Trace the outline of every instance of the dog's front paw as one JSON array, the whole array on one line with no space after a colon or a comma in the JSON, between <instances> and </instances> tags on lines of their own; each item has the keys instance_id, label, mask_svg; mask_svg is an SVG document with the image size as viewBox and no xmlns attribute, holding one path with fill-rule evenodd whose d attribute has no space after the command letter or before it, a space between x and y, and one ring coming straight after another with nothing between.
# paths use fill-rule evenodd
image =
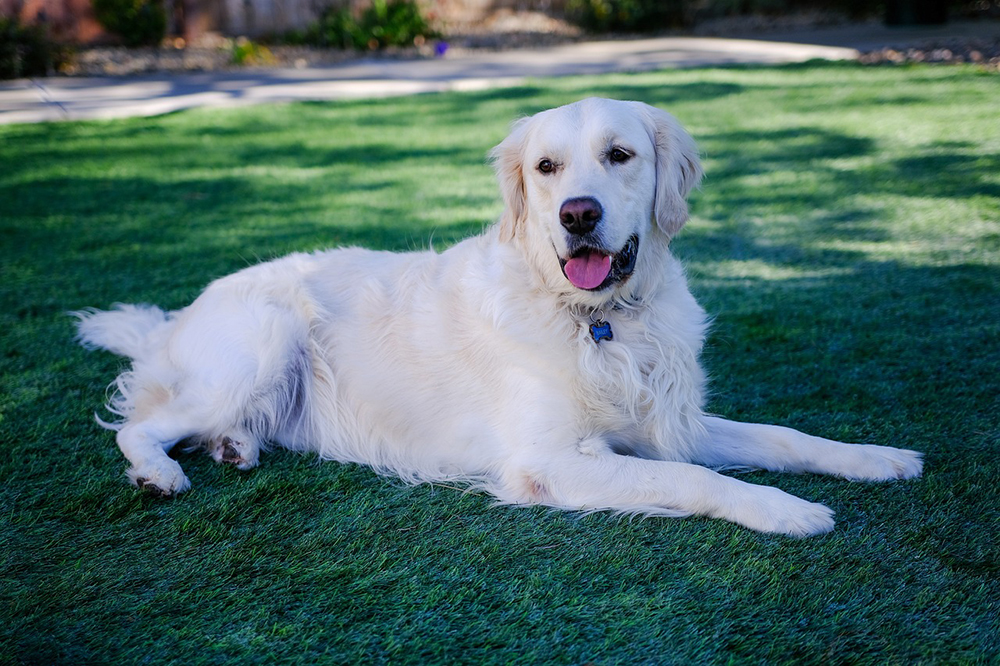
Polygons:
<instances>
[{"instance_id":1,"label":"dog's front paw","mask_svg":"<svg viewBox=\"0 0 1000 666\"><path fill-rule=\"evenodd\" d=\"M857 451L860 455L860 459L844 477L854 480L879 481L909 479L921 476L923 464L921 452L874 445L859 445Z\"/></svg>"},{"instance_id":2,"label":"dog's front paw","mask_svg":"<svg viewBox=\"0 0 1000 666\"><path fill-rule=\"evenodd\" d=\"M177 461L165 457L145 464L140 467L134 467L127 471L127 475L135 486L151 494L162 497L169 497L187 490L192 486Z\"/></svg>"},{"instance_id":3,"label":"dog's front paw","mask_svg":"<svg viewBox=\"0 0 1000 666\"><path fill-rule=\"evenodd\" d=\"M794 537L804 537L817 535L829 532L834 528L834 512L824 505L807 501L784 492L776 488L757 486L754 490L753 497L742 503L733 519L737 522L751 529L762 532L783 534Z\"/></svg>"}]
</instances>

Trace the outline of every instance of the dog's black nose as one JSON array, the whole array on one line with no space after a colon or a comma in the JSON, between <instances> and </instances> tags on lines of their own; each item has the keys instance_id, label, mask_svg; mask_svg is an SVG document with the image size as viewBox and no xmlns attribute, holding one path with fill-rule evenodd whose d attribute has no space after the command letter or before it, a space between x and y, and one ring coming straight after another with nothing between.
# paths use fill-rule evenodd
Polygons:
<instances>
[{"instance_id":1,"label":"dog's black nose","mask_svg":"<svg viewBox=\"0 0 1000 666\"><path fill-rule=\"evenodd\" d=\"M569 232L576 235L582 235L592 231L603 216L603 209L599 202L592 197L579 197L566 200L561 206L559 214L561 224Z\"/></svg>"}]
</instances>

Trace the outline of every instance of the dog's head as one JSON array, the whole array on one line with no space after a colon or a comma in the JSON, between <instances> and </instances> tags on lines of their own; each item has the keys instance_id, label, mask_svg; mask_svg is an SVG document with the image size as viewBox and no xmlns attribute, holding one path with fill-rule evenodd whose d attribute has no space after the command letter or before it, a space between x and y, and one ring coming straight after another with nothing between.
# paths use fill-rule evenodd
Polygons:
<instances>
[{"instance_id":1,"label":"dog's head","mask_svg":"<svg viewBox=\"0 0 1000 666\"><path fill-rule=\"evenodd\" d=\"M643 103L591 98L517 121L510 135L491 152L506 206L498 227L502 241L520 240L528 257L551 282L584 301L606 301L636 270L647 243L653 234L669 240L688 219L686 196L703 175L694 143L671 115Z\"/></svg>"}]
</instances>

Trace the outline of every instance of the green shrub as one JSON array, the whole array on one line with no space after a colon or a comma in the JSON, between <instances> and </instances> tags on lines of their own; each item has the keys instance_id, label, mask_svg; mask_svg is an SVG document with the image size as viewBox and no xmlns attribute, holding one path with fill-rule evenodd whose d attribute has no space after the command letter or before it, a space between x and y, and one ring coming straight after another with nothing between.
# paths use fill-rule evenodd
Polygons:
<instances>
[{"instance_id":1,"label":"green shrub","mask_svg":"<svg viewBox=\"0 0 1000 666\"><path fill-rule=\"evenodd\" d=\"M323 11L318 21L309 28L304 36L305 42L318 45L363 50L381 49L391 46L404 46L413 44L415 40L437 36L414 0L375 0L357 17L346 7L329 7Z\"/></svg>"},{"instance_id":2,"label":"green shrub","mask_svg":"<svg viewBox=\"0 0 1000 666\"><path fill-rule=\"evenodd\" d=\"M567 4L567 14L570 19L588 31L597 32L625 31L630 32L646 32L670 28L682 27L690 23L690 3L683 0L570 0Z\"/></svg>"},{"instance_id":3,"label":"green shrub","mask_svg":"<svg viewBox=\"0 0 1000 666\"><path fill-rule=\"evenodd\" d=\"M354 33L358 30L356 21L348 8L328 7L322 11L317 22L311 25L306 31L303 39L305 43L320 46L340 48L354 48Z\"/></svg>"},{"instance_id":4,"label":"green shrub","mask_svg":"<svg viewBox=\"0 0 1000 666\"><path fill-rule=\"evenodd\" d=\"M34 76L44 76L56 70L66 58L65 49L51 41L42 26L34 25L22 25L16 17L10 18L0 17L0 79L9 79Z\"/></svg>"},{"instance_id":5,"label":"green shrub","mask_svg":"<svg viewBox=\"0 0 1000 666\"><path fill-rule=\"evenodd\" d=\"M276 62L275 58L272 52L265 46L252 41L244 37L240 37L233 43L232 54L232 63L236 65L245 66L262 66L271 65Z\"/></svg>"},{"instance_id":6,"label":"green shrub","mask_svg":"<svg viewBox=\"0 0 1000 666\"><path fill-rule=\"evenodd\" d=\"M159 45L166 33L167 19L165 10L160 0L93 0L93 7L96 18L104 28L120 37L126 46Z\"/></svg>"}]
</instances>

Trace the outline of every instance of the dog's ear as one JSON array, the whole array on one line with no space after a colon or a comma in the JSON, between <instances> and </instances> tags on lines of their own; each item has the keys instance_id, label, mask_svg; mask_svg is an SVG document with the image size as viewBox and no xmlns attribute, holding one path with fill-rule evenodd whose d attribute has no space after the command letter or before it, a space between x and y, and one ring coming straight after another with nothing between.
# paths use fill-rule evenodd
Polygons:
<instances>
[{"instance_id":1,"label":"dog's ear","mask_svg":"<svg viewBox=\"0 0 1000 666\"><path fill-rule=\"evenodd\" d=\"M513 124L510 134L490 152L489 156L494 168L504 201L504 210L498 222L500 241L512 241L518 228L523 225L527 215L526 195L523 174L523 152L529 118L522 118Z\"/></svg>"},{"instance_id":2,"label":"dog's ear","mask_svg":"<svg viewBox=\"0 0 1000 666\"><path fill-rule=\"evenodd\" d=\"M656 108L641 104L654 146L656 158L656 186L654 216L657 224L667 236L672 237L682 228L688 218L688 209L686 198L690 191L698 185L703 175L696 144L673 116Z\"/></svg>"}]
</instances>

